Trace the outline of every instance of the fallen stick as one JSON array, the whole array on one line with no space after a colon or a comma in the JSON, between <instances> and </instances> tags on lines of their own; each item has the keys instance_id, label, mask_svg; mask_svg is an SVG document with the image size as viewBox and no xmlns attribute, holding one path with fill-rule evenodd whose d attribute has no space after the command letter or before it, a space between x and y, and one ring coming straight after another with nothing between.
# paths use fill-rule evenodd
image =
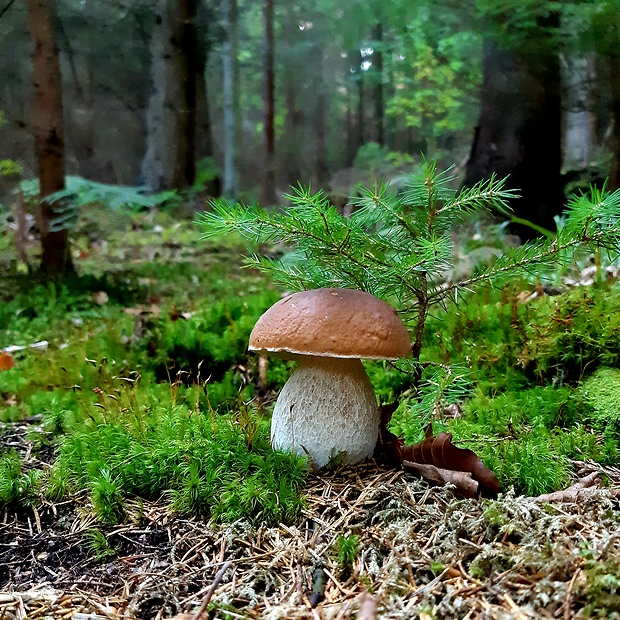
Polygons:
<instances>
[{"instance_id":1,"label":"fallen stick","mask_svg":"<svg viewBox=\"0 0 620 620\"><path fill-rule=\"evenodd\" d=\"M226 571L232 566L232 562L228 561L223 565L215 576L213 582L205 595L203 599L200 607L197 611L192 618L192 620L199 620L204 613L215 591L223 577Z\"/></svg>"},{"instance_id":2,"label":"fallen stick","mask_svg":"<svg viewBox=\"0 0 620 620\"><path fill-rule=\"evenodd\" d=\"M598 472L594 472L579 480L574 484L563 490L537 496L535 499L542 502L579 502L595 494L599 491L599 487L600 481Z\"/></svg>"}]
</instances>

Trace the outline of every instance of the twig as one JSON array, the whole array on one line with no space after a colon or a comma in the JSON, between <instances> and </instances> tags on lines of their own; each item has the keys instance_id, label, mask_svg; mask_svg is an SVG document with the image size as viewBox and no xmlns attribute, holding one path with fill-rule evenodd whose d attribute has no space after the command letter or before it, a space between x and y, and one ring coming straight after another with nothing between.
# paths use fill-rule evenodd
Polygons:
<instances>
[{"instance_id":1,"label":"twig","mask_svg":"<svg viewBox=\"0 0 620 620\"><path fill-rule=\"evenodd\" d=\"M223 565L215 576L213 582L210 587L203 599L200 607L191 620L199 620L202 616L223 576L228 569L232 566L232 562L228 561Z\"/></svg>"},{"instance_id":2,"label":"twig","mask_svg":"<svg viewBox=\"0 0 620 620\"><path fill-rule=\"evenodd\" d=\"M571 616L571 612L572 592L577 578L581 572L581 568L578 568L573 575L568 585L565 601L564 606L565 604L564 615L564 620L570 620Z\"/></svg>"}]
</instances>

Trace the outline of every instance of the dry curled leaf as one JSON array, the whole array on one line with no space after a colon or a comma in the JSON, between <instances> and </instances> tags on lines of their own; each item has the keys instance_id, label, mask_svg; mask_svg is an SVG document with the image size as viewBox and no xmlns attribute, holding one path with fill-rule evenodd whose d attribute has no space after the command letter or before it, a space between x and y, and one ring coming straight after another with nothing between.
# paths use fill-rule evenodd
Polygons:
<instances>
[{"instance_id":1,"label":"dry curled leaf","mask_svg":"<svg viewBox=\"0 0 620 620\"><path fill-rule=\"evenodd\" d=\"M15 363L13 358L10 354L3 350L0 354L0 371L9 370L15 366Z\"/></svg>"},{"instance_id":2,"label":"dry curled leaf","mask_svg":"<svg viewBox=\"0 0 620 620\"><path fill-rule=\"evenodd\" d=\"M414 470L424 477L438 484L445 484L449 482L455 484L459 493L467 497L471 497L478 493L490 497L496 497L501 490L501 486L495 474L485 466L481 460L472 450L457 447L452 444L452 434L441 432L434 438L430 424L427 430L425 440L413 445L405 445L403 441L387 430L387 426L396 408L396 403L381 407L380 441L383 458L393 465L403 465L407 461L407 469ZM412 466L412 464L431 466L426 468ZM462 475L458 476L446 472L456 472ZM477 484L470 484L469 478Z\"/></svg>"}]
</instances>

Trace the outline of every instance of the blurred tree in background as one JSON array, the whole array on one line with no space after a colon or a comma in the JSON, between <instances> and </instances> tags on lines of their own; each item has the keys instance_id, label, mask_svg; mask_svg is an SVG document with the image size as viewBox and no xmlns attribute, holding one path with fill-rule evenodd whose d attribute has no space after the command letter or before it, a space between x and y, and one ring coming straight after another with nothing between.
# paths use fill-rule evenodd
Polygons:
<instances>
[{"instance_id":1,"label":"blurred tree in background","mask_svg":"<svg viewBox=\"0 0 620 620\"><path fill-rule=\"evenodd\" d=\"M468 186L494 173L511 176L510 185L522 189L517 215L551 229L568 189L610 176L612 187L619 186L620 121L620 0L537 1L477 0L407 0L311 0L307 2L231 0L54 0L56 16L54 27L61 63L66 171L101 182L145 186L151 190L193 188L208 195L228 195L277 203L290 184L311 182L325 188L337 203L372 173L394 176L423 155L442 166L456 163L459 178ZM32 44L27 30L26 3L8 2L0 8L0 104L8 122L0 129L1 158L20 161L27 177L36 175L32 109Z\"/></svg>"}]
</instances>

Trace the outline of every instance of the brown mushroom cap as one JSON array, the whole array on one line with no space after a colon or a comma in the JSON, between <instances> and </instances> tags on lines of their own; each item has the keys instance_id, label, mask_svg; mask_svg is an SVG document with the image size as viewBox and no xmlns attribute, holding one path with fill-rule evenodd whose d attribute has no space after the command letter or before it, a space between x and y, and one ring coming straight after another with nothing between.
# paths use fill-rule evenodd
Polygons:
<instances>
[{"instance_id":1,"label":"brown mushroom cap","mask_svg":"<svg viewBox=\"0 0 620 620\"><path fill-rule=\"evenodd\" d=\"M259 318L250 336L249 349L264 354L291 355L308 355L332 357L378 359L395 359L409 355L411 351L411 343L408 331L396 312L389 304L365 292L357 290L333 288L324 288L295 293L277 302Z\"/></svg>"}]
</instances>

